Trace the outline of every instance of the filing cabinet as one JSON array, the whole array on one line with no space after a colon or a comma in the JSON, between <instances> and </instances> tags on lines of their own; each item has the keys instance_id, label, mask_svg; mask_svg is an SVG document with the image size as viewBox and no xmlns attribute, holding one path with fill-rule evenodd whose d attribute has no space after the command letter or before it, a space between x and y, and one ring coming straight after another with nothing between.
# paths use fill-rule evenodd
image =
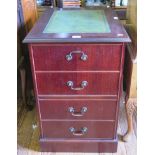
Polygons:
<instances>
[{"instance_id":1,"label":"filing cabinet","mask_svg":"<svg viewBox=\"0 0 155 155\"><path fill-rule=\"evenodd\" d=\"M116 26L111 26L111 34L94 34L90 37L80 34L84 38L75 39L71 38L70 34L66 34L67 38L63 38L59 35L55 36L57 34L41 34L50 16L49 11L39 21L26 38L24 42L29 43L29 52L30 56L37 103L38 114L40 125L40 139L41 151L62 152L117 152L117 126L118 120L119 100L121 91L123 63L124 63L124 52L125 42L131 41L121 25L119 25L119 21L112 21L110 22L115 22ZM107 35L114 35L114 32L122 33L124 37L113 36L113 40L108 38ZM109 9L110 17L107 17L108 21L112 20L113 17ZM104 11L108 14L108 10Z\"/></svg>"}]
</instances>

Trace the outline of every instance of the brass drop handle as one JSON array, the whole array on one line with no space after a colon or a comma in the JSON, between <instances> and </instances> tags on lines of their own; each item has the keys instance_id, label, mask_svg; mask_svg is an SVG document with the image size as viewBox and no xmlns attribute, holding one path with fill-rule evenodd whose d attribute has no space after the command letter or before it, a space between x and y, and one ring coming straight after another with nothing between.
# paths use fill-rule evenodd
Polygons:
<instances>
[{"instance_id":1,"label":"brass drop handle","mask_svg":"<svg viewBox=\"0 0 155 155\"><path fill-rule=\"evenodd\" d=\"M67 84L67 86L71 88L73 90L81 90L85 88L88 84L88 82L86 81L82 81L81 83L81 87L78 87L74 88L74 84L73 81L68 81Z\"/></svg>"},{"instance_id":2,"label":"brass drop handle","mask_svg":"<svg viewBox=\"0 0 155 155\"><path fill-rule=\"evenodd\" d=\"M81 56L81 60L84 61L85 61L89 58L88 57L84 52L80 51L74 51L70 52L67 56L66 54L66 59L67 61L71 61L73 58L72 54L83 54Z\"/></svg>"},{"instance_id":3,"label":"brass drop handle","mask_svg":"<svg viewBox=\"0 0 155 155\"><path fill-rule=\"evenodd\" d=\"M88 130L87 127L82 127L79 131L74 128L75 127L70 127L69 130L74 136L82 136L87 133Z\"/></svg>"},{"instance_id":4,"label":"brass drop handle","mask_svg":"<svg viewBox=\"0 0 155 155\"><path fill-rule=\"evenodd\" d=\"M73 116L79 117L84 115L87 111L87 107L82 107L80 112L76 112L75 108L71 107L69 107L68 110L72 115Z\"/></svg>"}]
</instances>

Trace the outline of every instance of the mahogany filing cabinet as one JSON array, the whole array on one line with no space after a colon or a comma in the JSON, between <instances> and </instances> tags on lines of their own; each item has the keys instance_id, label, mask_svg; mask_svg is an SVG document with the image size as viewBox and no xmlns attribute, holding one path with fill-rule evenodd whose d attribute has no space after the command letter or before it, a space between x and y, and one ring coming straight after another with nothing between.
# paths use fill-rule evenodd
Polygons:
<instances>
[{"instance_id":1,"label":"mahogany filing cabinet","mask_svg":"<svg viewBox=\"0 0 155 155\"><path fill-rule=\"evenodd\" d=\"M24 43L28 43L34 84L37 104L37 108L40 127L40 141L41 151L52 152L117 152L117 128L119 104L120 93L122 81L122 73L124 61L124 51L125 43L131 41L118 19L115 13L109 8L105 8L101 10L84 9L80 10L66 10L51 9L44 13L44 14L29 33L24 40ZM62 24L59 30L59 21L57 21L57 27L53 30L49 24L52 21L59 19L59 15L55 14L55 12L60 13L60 16L66 16L68 11L75 12L76 21L80 12L83 13L82 18L90 16L92 17L88 20L97 20L100 15L104 16L104 22L107 22L108 26L105 30L99 27L96 31L93 26L88 30L82 27L83 28L68 29ZM70 22L65 24L71 26ZM99 24L103 27L103 22ZM102 21L102 17L98 19ZM90 30L93 32L86 32ZM92 21L88 21L89 24ZM48 32L44 30L48 29Z\"/></svg>"}]
</instances>

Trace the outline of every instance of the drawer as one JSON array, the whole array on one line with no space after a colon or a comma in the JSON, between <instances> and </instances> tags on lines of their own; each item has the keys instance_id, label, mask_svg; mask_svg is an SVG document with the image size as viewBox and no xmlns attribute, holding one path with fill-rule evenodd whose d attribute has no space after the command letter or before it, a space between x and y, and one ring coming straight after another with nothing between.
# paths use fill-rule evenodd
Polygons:
<instances>
[{"instance_id":1,"label":"drawer","mask_svg":"<svg viewBox=\"0 0 155 155\"><path fill-rule=\"evenodd\" d=\"M117 95L118 91L119 75L119 73L105 73L101 72L97 73L94 72L90 73L79 73L75 72L67 73L62 73L58 72L60 73L36 73L36 78L38 94L41 95Z\"/></svg>"},{"instance_id":2,"label":"drawer","mask_svg":"<svg viewBox=\"0 0 155 155\"><path fill-rule=\"evenodd\" d=\"M32 56L34 60L34 64L36 72L37 71L64 71L62 70L71 71L83 71L87 70L91 71L102 70L120 70L121 57L122 51L122 45L120 44L97 44L93 45L87 44L79 45L81 44L64 44L50 45L48 44L44 45L40 44L42 45L32 45Z\"/></svg>"},{"instance_id":3,"label":"drawer","mask_svg":"<svg viewBox=\"0 0 155 155\"><path fill-rule=\"evenodd\" d=\"M75 121L41 121L43 133L42 138L98 138L109 139L113 139L115 136L115 131L114 133L115 127L115 122L113 121L77 121L73 120Z\"/></svg>"},{"instance_id":4,"label":"drawer","mask_svg":"<svg viewBox=\"0 0 155 155\"><path fill-rule=\"evenodd\" d=\"M79 120L77 119L84 120L115 120L116 115L117 101L105 100L39 100L39 105L40 109L41 119L60 119Z\"/></svg>"}]
</instances>

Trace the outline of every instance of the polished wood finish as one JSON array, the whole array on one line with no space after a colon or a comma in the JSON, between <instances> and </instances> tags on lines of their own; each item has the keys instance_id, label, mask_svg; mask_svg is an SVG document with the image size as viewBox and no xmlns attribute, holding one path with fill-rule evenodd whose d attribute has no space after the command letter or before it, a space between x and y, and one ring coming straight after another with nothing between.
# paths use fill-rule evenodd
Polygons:
<instances>
[{"instance_id":1,"label":"polished wood finish","mask_svg":"<svg viewBox=\"0 0 155 155\"><path fill-rule=\"evenodd\" d=\"M111 153L116 152L117 146L117 140L93 140L95 139L88 140L90 139L84 140L65 140L65 142L62 138L62 140L54 140L40 139L41 149L41 151L45 152L49 151L47 152L84 152L82 153L89 152L95 152L93 153L99 152L97 153L108 152L106 153L110 152Z\"/></svg>"},{"instance_id":2,"label":"polished wood finish","mask_svg":"<svg viewBox=\"0 0 155 155\"><path fill-rule=\"evenodd\" d=\"M117 16L115 12L110 9L112 8L104 8L104 10L111 32L109 33L68 33L64 34L54 33L43 33L43 31L45 28L50 18L53 13L54 9L50 9L45 12L40 18L31 31L26 37L24 40L24 43L48 43L46 42L53 43L51 42L57 43L61 42L62 43L74 43L72 42L81 43L95 43L116 42L130 42L130 37L129 39L128 35L124 29L123 25L121 24L120 23ZM81 38L75 38L77 39L72 38L73 35L81 36Z\"/></svg>"},{"instance_id":3,"label":"polished wood finish","mask_svg":"<svg viewBox=\"0 0 155 155\"><path fill-rule=\"evenodd\" d=\"M23 42L31 43L29 44L31 63L35 87L38 113L40 125L41 136L40 143L43 151L55 151L62 152L60 151L93 152L117 152L117 143L116 136L118 119L119 101L121 93L121 88L123 75L122 74L124 59L124 42L129 41L130 40L125 31L119 24L118 20L111 20L113 12L109 9L105 9L112 33L108 34L92 34L91 38L88 34L81 34L84 38L74 40L76 39L71 38L71 34L67 34L67 38L60 38L61 34L49 34L49 35L41 33L49 18L52 10L44 14ZM66 61L66 55L73 50L83 50L88 55L88 59L82 62L78 55L73 55L73 58L71 62ZM75 109L75 114L79 113L81 107L87 105L88 110L82 119L80 115L80 117L76 119L71 116L72 114L65 108L73 105ZM121 31L125 37L116 38L114 32L114 28L116 33ZM87 81L88 85L84 87L80 86L82 81ZM73 81L73 87L67 85L67 81ZM75 131L69 131L70 127L74 127ZM81 90L73 90L76 88L81 88ZM65 148L68 143L69 145L66 150ZM78 143L71 143L72 140ZM59 39L55 39L56 35ZM60 42L64 42L61 45Z\"/></svg>"},{"instance_id":4,"label":"polished wood finish","mask_svg":"<svg viewBox=\"0 0 155 155\"><path fill-rule=\"evenodd\" d=\"M45 99L47 100L39 100L39 104L40 114L41 120L52 120L57 119L68 120L66 119L73 120L79 120L77 119L84 120L115 120L116 114L116 109L117 101L109 100L75 100L71 99L65 100L49 100ZM82 116L76 116L73 114L80 114L83 107L87 107L87 111L83 113L82 112ZM73 107L75 110L76 111L72 114L69 110L70 107Z\"/></svg>"},{"instance_id":5,"label":"polished wood finish","mask_svg":"<svg viewBox=\"0 0 155 155\"><path fill-rule=\"evenodd\" d=\"M42 121L41 123L43 130L43 132L41 136L43 138L93 138L108 139L112 139L116 136L114 132L115 126L115 125L114 121L74 121L63 121L65 120L61 121L59 120L57 121ZM87 132L81 135L72 135L74 134L70 131L68 130L72 127L75 128L76 132L79 133L80 133L83 127L85 127L89 130Z\"/></svg>"},{"instance_id":6,"label":"polished wood finish","mask_svg":"<svg viewBox=\"0 0 155 155\"><path fill-rule=\"evenodd\" d=\"M120 61L122 53L121 48L122 50L122 44L77 44L38 44L34 44L31 48L33 54L35 69L37 71L66 71L94 71L98 70L99 71L119 71L120 67L121 61ZM68 61L66 60L66 56L72 52L74 51L78 51L82 52L88 56L87 60L85 61L81 60L82 53L73 53L72 56L72 60Z\"/></svg>"},{"instance_id":7,"label":"polished wood finish","mask_svg":"<svg viewBox=\"0 0 155 155\"><path fill-rule=\"evenodd\" d=\"M124 44L121 44L121 49L117 54L121 53L120 58L116 57L121 60L120 67L118 71L96 71L81 71L63 71L59 70L55 71L39 71L35 70L33 53L35 52L32 48L34 44L30 44L30 50L31 62L33 73L38 104L37 103L39 115L41 135L47 134L48 141L47 143L46 139L44 142L40 141L41 146L43 151L53 151L53 149L60 152L65 150L63 149L67 142L66 138L64 139L59 147L55 147L55 141L53 140L58 140L58 135L53 139L51 134L55 132L60 132L60 128L64 127L68 122L72 123L65 127L68 132L69 125L85 125L85 122L89 122L87 123L91 131L91 137L94 130L104 134L102 128L107 132L110 131L107 135L111 134L116 139L117 124L118 120L118 110L119 106L118 102L119 100L122 76L122 72L124 59ZM70 118L64 119L60 119L58 114L55 119L43 119L40 117L42 113L42 109L39 102L41 102L48 99L53 101L56 105L57 100L66 101L63 99L69 99L72 101L77 101L77 105L89 99L92 101L97 100L103 99L102 104L105 102L108 113L108 107L107 104L111 102L108 101L115 101L116 105L116 109L112 115L115 116L114 120L110 120L110 117L108 118L106 113L102 115L102 118L91 121L91 116L85 121L79 121L83 119L77 119L77 121L71 121L74 120ZM94 151L101 152L116 152L117 148L117 142L112 140L112 144L108 144L107 140L102 140L103 148L105 149L101 150L100 149L96 150L96 147L89 150L89 143L84 146L86 152L96 152ZM79 87L79 86L84 77L88 82L88 86L82 90L80 90L78 94L75 90L71 90L66 84L66 80L71 79L68 77L73 77L73 81L76 81L78 85L74 85ZM79 142L77 152L81 152L84 150ZM73 145L68 151L76 150ZM47 117L51 117L49 113L53 113L51 109L47 115ZM99 110L96 114L96 117L100 117ZM110 125L106 126L107 125L100 122L108 123L109 121ZM61 134L60 139L67 134ZM57 107L55 106L56 110L60 109L59 108L57 103ZM97 84L95 86L94 81L97 81ZM93 107L89 101L89 106ZM99 145L101 143L95 143L95 145ZM42 90L45 92L40 93L40 90ZM112 150L111 145L115 146ZM93 96L88 92L92 92ZM54 47L56 45L50 44ZM39 76L40 81L37 80ZM104 137L107 138L105 133ZM109 85L107 82L105 81L109 81ZM103 91L103 94L99 93ZM46 106L43 103L42 106ZM57 83L59 86L57 88ZM64 84L60 86L59 84ZM48 142L50 141L54 141L54 142ZM79 47L79 44L76 45ZM41 46L44 44L40 44ZM105 46L103 43L103 47ZM107 89L109 86L109 90ZM91 115L93 114L91 111ZM83 124L79 124L82 122ZM90 122L94 122L93 124ZM105 51L108 52L109 50ZM41 61L45 62L44 60ZM90 138L87 139L91 140ZM95 135L94 138L95 141ZM76 137L75 140L76 142ZM106 145L106 150L105 148Z\"/></svg>"},{"instance_id":8,"label":"polished wood finish","mask_svg":"<svg viewBox=\"0 0 155 155\"><path fill-rule=\"evenodd\" d=\"M79 100L77 99L82 100L101 100L105 101L103 100L112 101L117 101L118 99L118 95L110 95L112 94L108 95L89 95L85 94L87 95L38 95L38 99L40 100L44 100L45 98L45 101L48 97L48 99L59 100L64 100L68 99L67 100L69 99L74 100Z\"/></svg>"},{"instance_id":9,"label":"polished wood finish","mask_svg":"<svg viewBox=\"0 0 155 155\"><path fill-rule=\"evenodd\" d=\"M118 91L119 81L119 74L117 73L79 73L75 72L69 73L62 73L58 72L60 73L36 73L36 80L38 95L56 95L54 94L61 95L117 95ZM75 88L81 88L81 85L82 81L87 81L88 83L88 85L81 90L74 90L70 88L67 84L68 81L73 81L74 85L72 86Z\"/></svg>"}]
</instances>

